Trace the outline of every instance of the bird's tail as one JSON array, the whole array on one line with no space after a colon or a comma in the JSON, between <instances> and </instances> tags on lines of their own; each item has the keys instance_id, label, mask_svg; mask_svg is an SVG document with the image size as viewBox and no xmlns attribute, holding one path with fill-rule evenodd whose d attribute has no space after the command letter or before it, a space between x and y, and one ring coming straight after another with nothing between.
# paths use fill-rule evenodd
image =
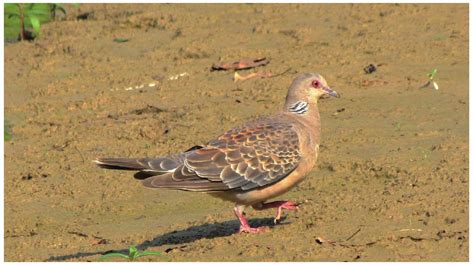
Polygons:
<instances>
[{"instance_id":1,"label":"bird's tail","mask_svg":"<svg viewBox=\"0 0 474 265\"><path fill-rule=\"evenodd\" d=\"M100 167L105 169L126 170L138 171L148 173L145 175L157 175L169 172L173 172L177 168L184 163L185 153L175 154L164 157L150 158L99 158L94 161L93 162Z\"/></svg>"},{"instance_id":2,"label":"bird's tail","mask_svg":"<svg viewBox=\"0 0 474 265\"><path fill-rule=\"evenodd\" d=\"M98 166L102 168L108 169L125 170L135 170L133 171L149 169L150 168L148 163L151 159L144 158L140 159L130 158L99 158L93 161Z\"/></svg>"},{"instance_id":3,"label":"bird's tail","mask_svg":"<svg viewBox=\"0 0 474 265\"><path fill-rule=\"evenodd\" d=\"M165 157L149 158L98 158L92 162L96 163L99 167L107 169L143 171L144 170L150 172L160 172L158 173L172 172L178 167L183 164L187 152L191 152L195 150L203 148L202 146L195 146L182 153L174 154Z\"/></svg>"}]
</instances>

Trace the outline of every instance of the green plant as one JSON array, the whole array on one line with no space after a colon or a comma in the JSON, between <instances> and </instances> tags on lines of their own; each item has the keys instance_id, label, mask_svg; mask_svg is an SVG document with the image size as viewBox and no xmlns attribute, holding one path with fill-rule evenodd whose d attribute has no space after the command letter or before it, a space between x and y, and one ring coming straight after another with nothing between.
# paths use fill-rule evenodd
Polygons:
<instances>
[{"instance_id":1,"label":"green plant","mask_svg":"<svg viewBox=\"0 0 474 265\"><path fill-rule=\"evenodd\" d=\"M422 150L423 158L425 161L428 157L428 152L424 150Z\"/></svg>"},{"instance_id":2,"label":"green plant","mask_svg":"<svg viewBox=\"0 0 474 265\"><path fill-rule=\"evenodd\" d=\"M398 121L396 125L397 131L400 131L401 129L401 123L399 122Z\"/></svg>"},{"instance_id":3,"label":"green plant","mask_svg":"<svg viewBox=\"0 0 474 265\"><path fill-rule=\"evenodd\" d=\"M5 120L4 123L4 141L8 141L12 139L10 124Z\"/></svg>"},{"instance_id":4,"label":"green plant","mask_svg":"<svg viewBox=\"0 0 474 265\"><path fill-rule=\"evenodd\" d=\"M430 80L433 80L434 77L437 73L437 69L435 68L433 69L431 69L433 70L426 75L428 76Z\"/></svg>"},{"instance_id":5,"label":"green plant","mask_svg":"<svg viewBox=\"0 0 474 265\"><path fill-rule=\"evenodd\" d=\"M155 255L162 256L162 253L159 252L145 251L140 252L135 246L130 246L129 249L129 254L127 255L120 253L110 253L106 254L101 257L101 260L108 259L106 258L118 257L122 258L127 259L130 261L134 261L138 258L145 256Z\"/></svg>"},{"instance_id":6,"label":"green plant","mask_svg":"<svg viewBox=\"0 0 474 265\"><path fill-rule=\"evenodd\" d=\"M4 11L5 39L10 39L19 36L19 40L31 40L40 35L41 24L49 21L56 16L57 11L60 11L66 14L66 9L60 4L25 3L9 3L4 5ZM33 34L27 29L33 29L34 36Z\"/></svg>"},{"instance_id":7,"label":"green plant","mask_svg":"<svg viewBox=\"0 0 474 265\"><path fill-rule=\"evenodd\" d=\"M422 88L427 87L431 85L435 88L434 89L438 90L439 88L438 84L434 81L434 78L437 73L437 69L435 68L431 70L427 75L429 77L429 81L420 88Z\"/></svg>"},{"instance_id":8,"label":"green plant","mask_svg":"<svg viewBox=\"0 0 474 265\"><path fill-rule=\"evenodd\" d=\"M130 40L126 38L116 38L112 41L120 43L127 42Z\"/></svg>"}]
</instances>

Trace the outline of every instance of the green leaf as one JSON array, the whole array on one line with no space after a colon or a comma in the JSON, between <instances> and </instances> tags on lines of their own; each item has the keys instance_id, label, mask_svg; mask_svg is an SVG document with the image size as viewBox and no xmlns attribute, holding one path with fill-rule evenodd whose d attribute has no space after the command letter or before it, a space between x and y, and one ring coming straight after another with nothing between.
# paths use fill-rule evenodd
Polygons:
<instances>
[{"instance_id":1,"label":"green leaf","mask_svg":"<svg viewBox=\"0 0 474 265\"><path fill-rule=\"evenodd\" d=\"M126 255L121 253L111 253L103 255L100 259L101 260L114 257L118 257L128 259L130 258Z\"/></svg>"},{"instance_id":2,"label":"green leaf","mask_svg":"<svg viewBox=\"0 0 474 265\"><path fill-rule=\"evenodd\" d=\"M129 249L129 253L132 254L136 254L134 253L138 252L137 248L134 246L130 246Z\"/></svg>"},{"instance_id":3,"label":"green leaf","mask_svg":"<svg viewBox=\"0 0 474 265\"><path fill-rule=\"evenodd\" d=\"M25 17L29 17L33 16L37 18L40 22L45 22L50 21L51 17L52 16L48 13L44 13L43 11L29 11L25 12Z\"/></svg>"},{"instance_id":4,"label":"green leaf","mask_svg":"<svg viewBox=\"0 0 474 265\"><path fill-rule=\"evenodd\" d=\"M134 246L130 246L129 249L129 253L128 258L132 261L137 257L138 253L138 249Z\"/></svg>"},{"instance_id":5,"label":"green leaf","mask_svg":"<svg viewBox=\"0 0 474 265\"><path fill-rule=\"evenodd\" d=\"M429 80L432 80L437 73L437 69L435 67L431 72L426 75L431 79Z\"/></svg>"},{"instance_id":6,"label":"green leaf","mask_svg":"<svg viewBox=\"0 0 474 265\"><path fill-rule=\"evenodd\" d=\"M35 31L37 35L40 33L38 25L50 21L52 17L52 11L57 4L29 3L9 3L4 5L4 38L8 40L15 40L19 35L21 30L20 11L20 5L23 11L25 28L31 28Z\"/></svg>"},{"instance_id":7,"label":"green leaf","mask_svg":"<svg viewBox=\"0 0 474 265\"><path fill-rule=\"evenodd\" d=\"M20 22L19 9L18 4L14 4L10 3L11 4L4 4L4 39L7 40L15 40L18 38L20 31Z\"/></svg>"},{"instance_id":8,"label":"green leaf","mask_svg":"<svg viewBox=\"0 0 474 265\"><path fill-rule=\"evenodd\" d=\"M19 14L19 9L18 4L14 4L10 3L8 4L4 4L4 14Z\"/></svg>"},{"instance_id":9,"label":"green leaf","mask_svg":"<svg viewBox=\"0 0 474 265\"><path fill-rule=\"evenodd\" d=\"M51 14L52 5L50 4L25 4L24 7L25 17L31 16L35 16L40 22L46 22L51 20L52 12Z\"/></svg>"},{"instance_id":10,"label":"green leaf","mask_svg":"<svg viewBox=\"0 0 474 265\"><path fill-rule=\"evenodd\" d=\"M9 14L7 15L9 19L12 18L16 17L19 18L20 18L20 15L18 14Z\"/></svg>"},{"instance_id":11,"label":"green leaf","mask_svg":"<svg viewBox=\"0 0 474 265\"><path fill-rule=\"evenodd\" d=\"M28 17L29 19L31 24L36 35L38 36L40 32L40 22L38 18L34 16L30 16Z\"/></svg>"},{"instance_id":12,"label":"green leaf","mask_svg":"<svg viewBox=\"0 0 474 265\"><path fill-rule=\"evenodd\" d=\"M126 38L116 38L112 41L120 43L127 42L130 40Z\"/></svg>"},{"instance_id":13,"label":"green leaf","mask_svg":"<svg viewBox=\"0 0 474 265\"><path fill-rule=\"evenodd\" d=\"M27 12L37 14L49 15L50 13L51 8L52 8L50 4L37 4L34 3L30 4L25 4L25 6L24 10Z\"/></svg>"},{"instance_id":14,"label":"green leaf","mask_svg":"<svg viewBox=\"0 0 474 265\"><path fill-rule=\"evenodd\" d=\"M11 135L9 126L6 122L4 125L4 141L10 141L12 139L12 135Z\"/></svg>"}]
</instances>

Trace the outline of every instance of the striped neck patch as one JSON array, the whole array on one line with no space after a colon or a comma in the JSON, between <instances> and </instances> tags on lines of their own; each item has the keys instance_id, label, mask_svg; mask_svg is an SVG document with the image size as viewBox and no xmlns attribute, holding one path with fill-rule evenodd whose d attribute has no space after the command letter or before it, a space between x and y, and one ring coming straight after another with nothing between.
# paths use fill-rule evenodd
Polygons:
<instances>
[{"instance_id":1,"label":"striped neck patch","mask_svg":"<svg viewBox=\"0 0 474 265\"><path fill-rule=\"evenodd\" d=\"M290 106L288 110L291 112L299 114L303 114L307 112L309 108L308 103L303 101L297 101L297 102L291 105Z\"/></svg>"}]
</instances>

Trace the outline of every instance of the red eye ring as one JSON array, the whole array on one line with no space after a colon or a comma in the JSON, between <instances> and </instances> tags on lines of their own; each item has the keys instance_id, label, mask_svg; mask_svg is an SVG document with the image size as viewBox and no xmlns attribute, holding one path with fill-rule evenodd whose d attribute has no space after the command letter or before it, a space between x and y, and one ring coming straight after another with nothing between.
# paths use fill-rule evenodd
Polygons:
<instances>
[{"instance_id":1,"label":"red eye ring","mask_svg":"<svg viewBox=\"0 0 474 265\"><path fill-rule=\"evenodd\" d=\"M319 80L313 80L312 82L312 86L315 88L320 88L321 86L321 84Z\"/></svg>"}]
</instances>

